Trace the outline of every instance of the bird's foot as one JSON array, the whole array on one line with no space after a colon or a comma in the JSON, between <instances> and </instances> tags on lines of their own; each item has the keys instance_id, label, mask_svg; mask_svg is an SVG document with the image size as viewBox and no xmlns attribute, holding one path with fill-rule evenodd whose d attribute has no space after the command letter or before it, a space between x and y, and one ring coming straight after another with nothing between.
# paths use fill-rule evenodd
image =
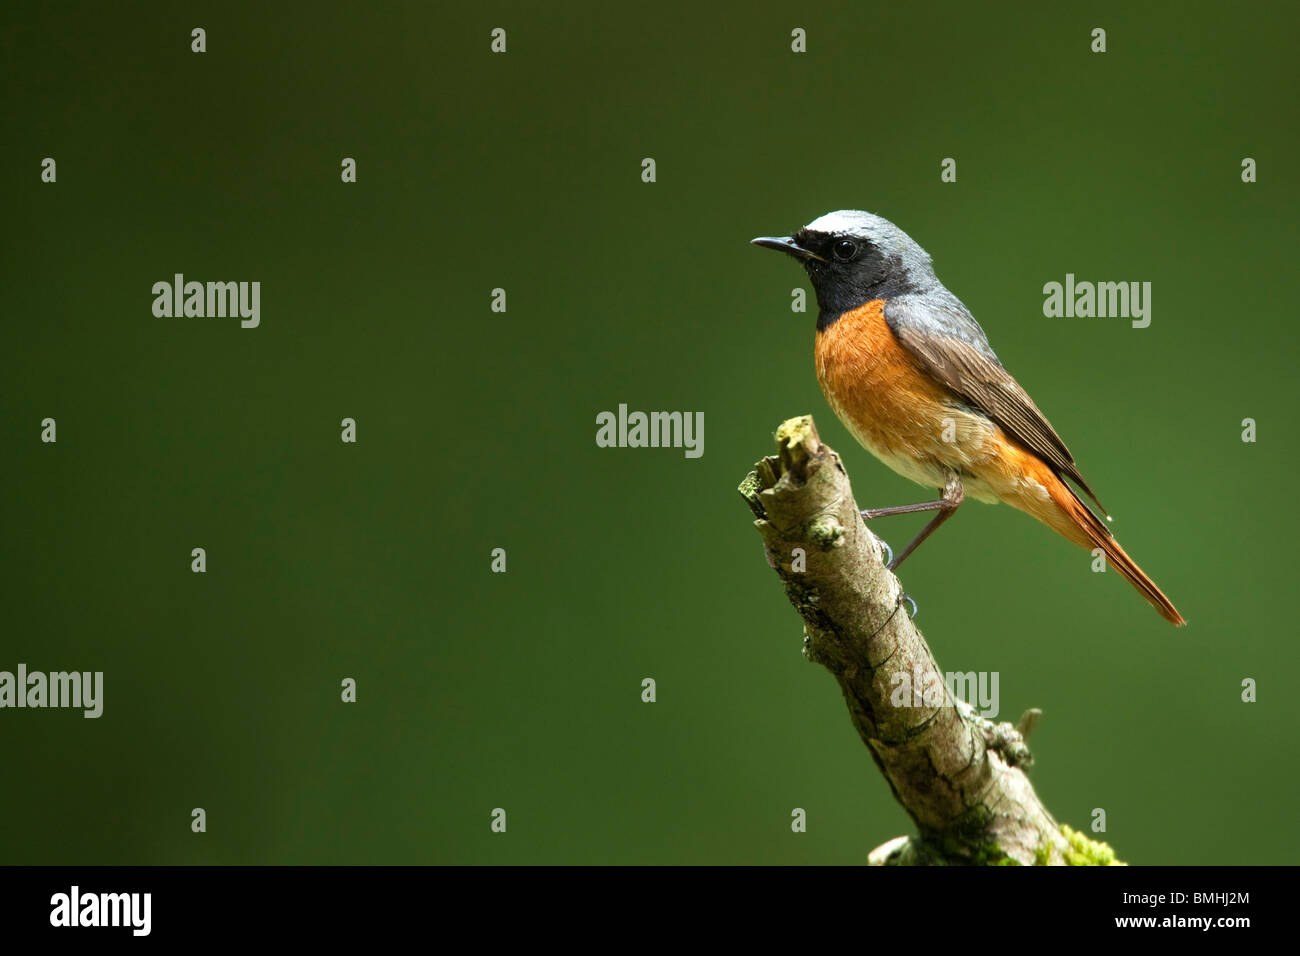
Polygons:
<instances>
[{"instance_id":1,"label":"bird's foot","mask_svg":"<svg viewBox=\"0 0 1300 956\"><path fill-rule=\"evenodd\" d=\"M888 570L893 571L895 566L894 552L891 546L882 538L876 537L876 541L879 543L885 554L884 563ZM899 605L905 602L910 603L912 607L912 612L911 617L914 619L918 612L918 607L915 601L905 592L900 590L899 597Z\"/></svg>"},{"instance_id":2,"label":"bird's foot","mask_svg":"<svg viewBox=\"0 0 1300 956\"><path fill-rule=\"evenodd\" d=\"M914 619L917 615L919 609L915 601L905 592L900 590L899 594L898 605L901 606L905 602L911 604L912 610L911 617Z\"/></svg>"}]
</instances>

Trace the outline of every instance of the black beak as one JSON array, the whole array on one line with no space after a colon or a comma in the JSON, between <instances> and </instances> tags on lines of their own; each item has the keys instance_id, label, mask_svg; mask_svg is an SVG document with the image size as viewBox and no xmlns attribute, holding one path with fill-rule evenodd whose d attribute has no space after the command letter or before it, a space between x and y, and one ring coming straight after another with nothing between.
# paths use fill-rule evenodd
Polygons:
<instances>
[{"instance_id":1,"label":"black beak","mask_svg":"<svg viewBox=\"0 0 1300 956\"><path fill-rule=\"evenodd\" d=\"M751 240L752 244L767 248L779 250L801 260L811 259L823 262L827 261L822 257L799 245L793 237L758 237Z\"/></svg>"}]
</instances>

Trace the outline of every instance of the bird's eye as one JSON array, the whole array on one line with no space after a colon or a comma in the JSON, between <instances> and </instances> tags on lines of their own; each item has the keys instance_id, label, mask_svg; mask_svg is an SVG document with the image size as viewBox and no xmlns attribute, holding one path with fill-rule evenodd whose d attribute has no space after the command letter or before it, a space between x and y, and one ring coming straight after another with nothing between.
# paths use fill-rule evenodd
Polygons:
<instances>
[{"instance_id":1,"label":"bird's eye","mask_svg":"<svg viewBox=\"0 0 1300 956\"><path fill-rule=\"evenodd\" d=\"M833 249L835 257L843 262L852 259L857 252L858 247L856 243L849 239L841 239L835 243Z\"/></svg>"}]
</instances>

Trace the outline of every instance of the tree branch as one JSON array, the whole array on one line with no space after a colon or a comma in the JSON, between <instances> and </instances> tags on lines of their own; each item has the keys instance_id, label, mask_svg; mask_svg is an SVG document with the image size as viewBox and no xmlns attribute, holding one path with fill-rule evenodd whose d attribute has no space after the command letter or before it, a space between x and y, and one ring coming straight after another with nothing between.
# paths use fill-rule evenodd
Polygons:
<instances>
[{"instance_id":1,"label":"tree branch","mask_svg":"<svg viewBox=\"0 0 1300 956\"><path fill-rule=\"evenodd\" d=\"M880 543L864 524L839 455L822 443L810 415L785 421L776 432L778 455L760 460L738 489L754 513L771 563L805 625L804 656L828 669L840 685L854 725L895 796L918 826L918 837L893 839L869 855L872 864L1052 864L1113 862L1109 848L1057 824L1036 795L1024 771L1032 760L1022 732L1008 722L994 723L976 714L972 706L953 698L925 640L910 619L898 580L883 564ZM1020 723L1029 731L1037 718L1028 711Z\"/></svg>"}]
</instances>

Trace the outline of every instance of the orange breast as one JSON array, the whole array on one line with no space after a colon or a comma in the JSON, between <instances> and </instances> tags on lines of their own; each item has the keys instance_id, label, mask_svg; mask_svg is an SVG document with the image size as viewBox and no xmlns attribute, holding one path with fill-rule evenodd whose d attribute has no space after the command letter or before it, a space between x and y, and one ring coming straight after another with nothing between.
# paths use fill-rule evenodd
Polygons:
<instances>
[{"instance_id":1,"label":"orange breast","mask_svg":"<svg viewBox=\"0 0 1300 956\"><path fill-rule=\"evenodd\" d=\"M920 454L936 441L950 393L925 373L918 360L900 345L884 319L884 300L874 300L843 315L828 328L817 333L815 355L818 380L831 407L854 435L882 458L898 453Z\"/></svg>"},{"instance_id":2,"label":"orange breast","mask_svg":"<svg viewBox=\"0 0 1300 956\"><path fill-rule=\"evenodd\" d=\"M944 485L950 470L963 475L967 495L983 501L997 500L998 494L980 478L998 456L1005 440L1000 429L984 416L967 410L959 398L927 373L922 363L898 342L884 317L884 300L874 300L845 314L817 336L815 354L817 375L829 405L857 440L898 474L936 490Z\"/></svg>"}]
</instances>

